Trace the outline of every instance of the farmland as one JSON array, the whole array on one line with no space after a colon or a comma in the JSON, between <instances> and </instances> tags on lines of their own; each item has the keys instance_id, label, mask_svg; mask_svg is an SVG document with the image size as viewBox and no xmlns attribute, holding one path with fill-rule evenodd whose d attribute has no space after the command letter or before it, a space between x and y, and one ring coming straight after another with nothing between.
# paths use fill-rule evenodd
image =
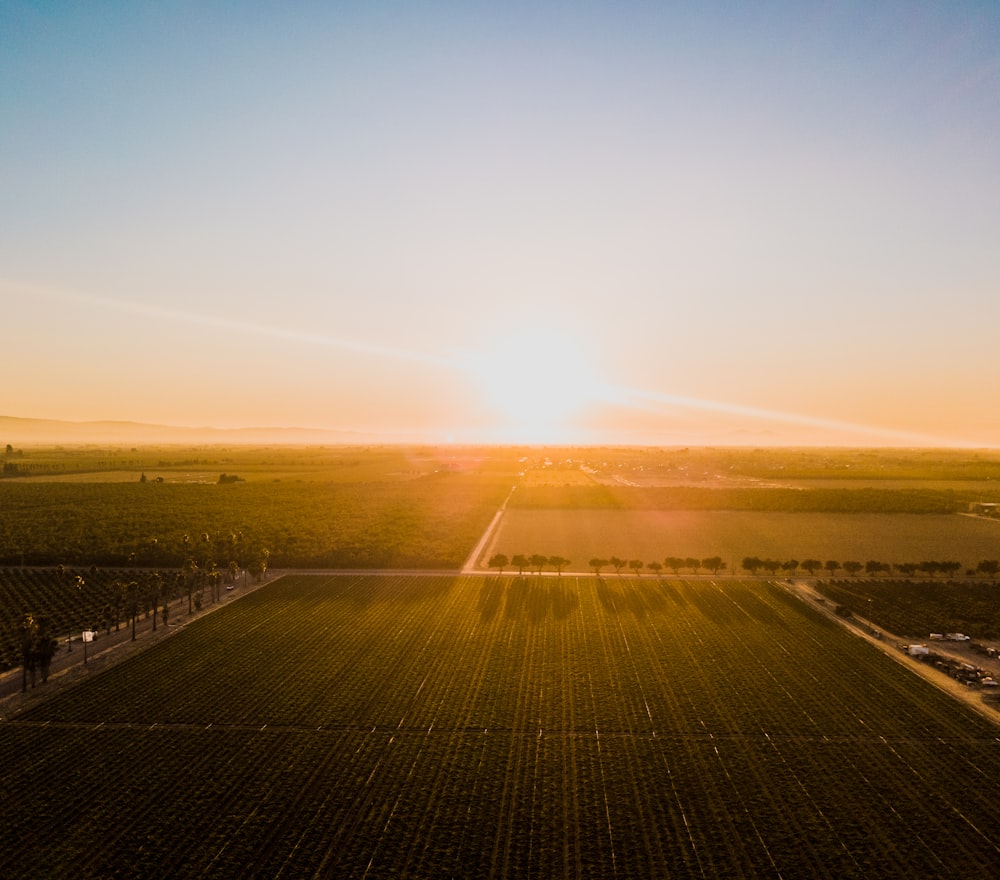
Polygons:
<instances>
[{"instance_id":1,"label":"farmland","mask_svg":"<svg viewBox=\"0 0 1000 880\"><path fill-rule=\"evenodd\" d=\"M797 558L880 560L887 562L919 561L925 559L956 559L972 569L983 559L996 558L1000 549L1000 521L951 514L848 513L726 510L703 510L529 509L509 507L489 550L493 552L558 554L574 561L576 569L587 569L587 559L613 553L625 558L662 561L666 555L721 556L730 572L738 571L741 558L750 555L782 559Z\"/></svg>"},{"instance_id":2,"label":"farmland","mask_svg":"<svg viewBox=\"0 0 1000 880\"><path fill-rule=\"evenodd\" d=\"M822 581L816 586L822 594L839 605L870 620L876 625L901 636L925 640L930 632L961 632L977 639L997 639L1000 635L1000 588L995 581L948 582L938 581L901 581L889 579L865 579L859 580Z\"/></svg>"},{"instance_id":3,"label":"farmland","mask_svg":"<svg viewBox=\"0 0 1000 880\"><path fill-rule=\"evenodd\" d=\"M4 840L0 870L5 877L186 875L385 877L495 876L682 877L994 877L1000 854L994 827L1000 763L997 729L775 586L762 582L574 577L344 577L286 577L188 625L170 639L0 724Z\"/></svg>"},{"instance_id":4,"label":"farmland","mask_svg":"<svg viewBox=\"0 0 1000 880\"><path fill-rule=\"evenodd\" d=\"M458 449L369 450L348 448L335 450L266 449L244 450L182 450L38 452L13 460L17 468L37 467L59 478L19 477L0 481L0 563L5 565L144 566L179 567L193 554L203 563L202 535L214 548L237 538L244 557L267 548L274 567L459 567L509 489L514 465L511 453L500 450L488 456ZM222 473L238 476L239 482L219 483ZM122 481L123 470L132 473L131 482ZM231 559L215 557L223 568Z\"/></svg>"}]
</instances>

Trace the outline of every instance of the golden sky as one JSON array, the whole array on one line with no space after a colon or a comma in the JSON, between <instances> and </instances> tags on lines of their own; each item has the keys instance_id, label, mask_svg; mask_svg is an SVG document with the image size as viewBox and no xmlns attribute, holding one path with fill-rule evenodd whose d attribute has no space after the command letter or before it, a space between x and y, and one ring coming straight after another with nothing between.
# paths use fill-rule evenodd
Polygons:
<instances>
[{"instance_id":1,"label":"golden sky","mask_svg":"<svg viewBox=\"0 0 1000 880\"><path fill-rule=\"evenodd\" d=\"M1000 8L992 4L810 4L773 2L746 10L702 4L620 8L619 4L348 4L293 9L265 2L230 10L7 5L0 12L0 119L0 287L4 326L2 415L77 420L118 419L178 425L323 427L401 439L673 443L1000 444L1000 369L997 358L1000 295Z\"/></svg>"}]
</instances>

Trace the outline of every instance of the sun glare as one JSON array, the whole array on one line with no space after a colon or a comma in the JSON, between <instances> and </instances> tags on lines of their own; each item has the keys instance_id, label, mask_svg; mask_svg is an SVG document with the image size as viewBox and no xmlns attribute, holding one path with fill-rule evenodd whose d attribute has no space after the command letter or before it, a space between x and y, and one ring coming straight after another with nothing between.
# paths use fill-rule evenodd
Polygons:
<instances>
[{"instance_id":1,"label":"sun glare","mask_svg":"<svg viewBox=\"0 0 1000 880\"><path fill-rule=\"evenodd\" d=\"M541 328L523 328L470 355L466 363L490 408L500 415L504 422L499 439L517 442L560 442L567 439L568 421L586 407L601 398L603 385L591 360L577 341L561 331Z\"/></svg>"}]
</instances>

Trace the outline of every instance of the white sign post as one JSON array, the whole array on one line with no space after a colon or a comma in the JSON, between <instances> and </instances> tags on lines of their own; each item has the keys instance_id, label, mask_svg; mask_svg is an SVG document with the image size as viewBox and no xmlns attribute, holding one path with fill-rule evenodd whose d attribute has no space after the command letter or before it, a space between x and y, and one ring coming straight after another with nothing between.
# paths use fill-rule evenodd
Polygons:
<instances>
[{"instance_id":1,"label":"white sign post","mask_svg":"<svg viewBox=\"0 0 1000 880\"><path fill-rule=\"evenodd\" d=\"M84 648L84 663L87 664L87 644L95 639L96 633L91 630L84 630L82 633L82 640Z\"/></svg>"}]
</instances>

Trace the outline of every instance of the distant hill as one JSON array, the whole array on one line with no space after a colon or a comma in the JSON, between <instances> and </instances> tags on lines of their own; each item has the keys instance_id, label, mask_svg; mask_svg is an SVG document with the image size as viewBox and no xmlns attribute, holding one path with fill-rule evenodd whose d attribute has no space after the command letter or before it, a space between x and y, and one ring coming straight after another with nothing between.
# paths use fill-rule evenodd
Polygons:
<instances>
[{"instance_id":1,"label":"distant hill","mask_svg":"<svg viewBox=\"0 0 1000 880\"><path fill-rule=\"evenodd\" d=\"M80 422L0 416L0 449L9 444L13 446L36 445L144 444L281 444L298 445L326 443L330 444L393 442L393 438L352 431L288 427L265 427L225 428L169 426L126 421L90 421Z\"/></svg>"}]
</instances>

